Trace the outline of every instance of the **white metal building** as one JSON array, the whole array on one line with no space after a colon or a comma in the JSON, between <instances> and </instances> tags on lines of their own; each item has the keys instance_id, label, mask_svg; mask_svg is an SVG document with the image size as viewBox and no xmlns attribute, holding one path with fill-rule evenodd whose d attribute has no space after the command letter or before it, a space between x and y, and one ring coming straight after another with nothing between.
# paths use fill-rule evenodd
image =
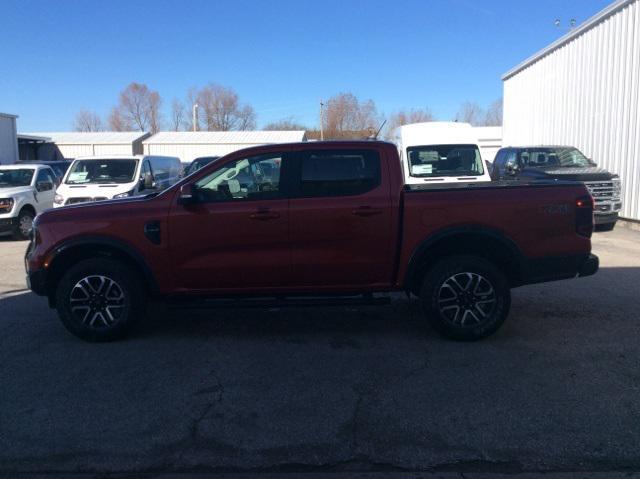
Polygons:
<instances>
[{"instance_id":1,"label":"white metal building","mask_svg":"<svg viewBox=\"0 0 640 479\"><path fill-rule=\"evenodd\" d=\"M297 142L306 141L306 131L262 131L196 132L160 132L143 141L144 150L145 154L177 156L185 163L198 157L209 156L222 156L237 150L253 146L268 144Z\"/></svg>"},{"instance_id":2,"label":"white metal building","mask_svg":"<svg viewBox=\"0 0 640 479\"><path fill-rule=\"evenodd\" d=\"M511 146L550 144L575 146L601 166L620 175L623 189L623 208L620 216L640 221L640 0L618 0L558 40L515 67L504 75L504 108L503 145Z\"/></svg>"},{"instance_id":3,"label":"white metal building","mask_svg":"<svg viewBox=\"0 0 640 479\"><path fill-rule=\"evenodd\" d=\"M478 144L480 151L483 160L493 162L498 151L502 146L502 127L498 126L491 126L489 127L474 127L474 131L477 133L478 139Z\"/></svg>"},{"instance_id":4,"label":"white metal building","mask_svg":"<svg viewBox=\"0 0 640 479\"><path fill-rule=\"evenodd\" d=\"M17 115L0 113L0 164L12 164L18 161L18 148L16 122Z\"/></svg>"},{"instance_id":5,"label":"white metal building","mask_svg":"<svg viewBox=\"0 0 640 479\"><path fill-rule=\"evenodd\" d=\"M26 135L50 138L52 143L57 147L58 155L64 158L72 159L79 156L90 155L117 154L142 154L143 150L142 141L149 136L149 133L136 131L138 132L41 132L24 134Z\"/></svg>"}]
</instances>

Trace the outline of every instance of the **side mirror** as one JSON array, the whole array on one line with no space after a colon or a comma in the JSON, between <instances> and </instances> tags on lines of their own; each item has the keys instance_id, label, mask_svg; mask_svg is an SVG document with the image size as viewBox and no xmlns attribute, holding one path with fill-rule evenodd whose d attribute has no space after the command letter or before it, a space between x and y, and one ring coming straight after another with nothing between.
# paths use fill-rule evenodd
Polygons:
<instances>
[{"instance_id":1,"label":"side mirror","mask_svg":"<svg viewBox=\"0 0 640 479\"><path fill-rule=\"evenodd\" d=\"M36 185L36 189L38 192L49 191L53 189L53 183L48 181L38 181Z\"/></svg>"},{"instance_id":2,"label":"side mirror","mask_svg":"<svg viewBox=\"0 0 640 479\"><path fill-rule=\"evenodd\" d=\"M192 204L196 202L195 188L193 184L186 184L181 186L178 198L178 204L185 205Z\"/></svg>"},{"instance_id":3,"label":"side mirror","mask_svg":"<svg viewBox=\"0 0 640 479\"><path fill-rule=\"evenodd\" d=\"M154 189L156 185L152 175L145 175L143 183L144 189Z\"/></svg>"},{"instance_id":4,"label":"side mirror","mask_svg":"<svg viewBox=\"0 0 640 479\"><path fill-rule=\"evenodd\" d=\"M505 164L505 170L507 174L511 175L515 175L519 170L517 163L510 161Z\"/></svg>"}]
</instances>

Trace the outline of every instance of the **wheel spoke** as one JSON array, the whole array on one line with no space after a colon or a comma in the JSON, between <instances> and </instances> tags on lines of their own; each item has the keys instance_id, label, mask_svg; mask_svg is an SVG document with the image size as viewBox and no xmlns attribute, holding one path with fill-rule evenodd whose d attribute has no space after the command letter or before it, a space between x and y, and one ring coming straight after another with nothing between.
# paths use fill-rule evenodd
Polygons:
<instances>
[{"instance_id":1,"label":"wheel spoke","mask_svg":"<svg viewBox=\"0 0 640 479\"><path fill-rule=\"evenodd\" d=\"M72 313L79 322L93 328L102 328L109 327L118 322L125 313L126 303L125 293L119 284L111 278L101 275L92 275L80 279L72 289L69 298L69 305Z\"/></svg>"},{"instance_id":2,"label":"wheel spoke","mask_svg":"<svg viewBox=\"0 0 640 479\"><path fill-rule=\"evenodd\" d=\"M437 300L439 310L444 319L457 326L468 327L483 323L492 315L497 303L496 294L491 282L485 277L478 273L472 272L459 272L448 278L442 283Z\"/></svg>"}]
</instances>

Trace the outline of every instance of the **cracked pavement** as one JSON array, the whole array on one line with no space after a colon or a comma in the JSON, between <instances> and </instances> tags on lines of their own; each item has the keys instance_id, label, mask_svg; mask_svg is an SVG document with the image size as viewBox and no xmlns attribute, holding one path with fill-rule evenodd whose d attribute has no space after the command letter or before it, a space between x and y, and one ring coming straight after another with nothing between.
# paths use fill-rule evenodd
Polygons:
<instances>
[{"instance_id":1,"label":"cracked pavement","mask_svg":"<svg viewBox=\"0 0 640 479\"><path fill-rule=\"evenodd\" d=\"M178 311L152 306L153 320L143 324L129 340L108 344L85 344L67 333L43 299L28 293L1 294L24 286L22 264L25 243L0 240L0 473L23 472L255 472L320 474L344 471L377 471L382 476L409 471L437 471L437 477L479 477L488 472L567 471L625 471L640 470L640 233L620 228L594 236L594 252L601 257L601 272L592 277L514 289L512 311L504 327L493 338L473 344L445 341L423 324L418 304L398 294L389 306L254 310Z\"/></svg>"}]
</instances>

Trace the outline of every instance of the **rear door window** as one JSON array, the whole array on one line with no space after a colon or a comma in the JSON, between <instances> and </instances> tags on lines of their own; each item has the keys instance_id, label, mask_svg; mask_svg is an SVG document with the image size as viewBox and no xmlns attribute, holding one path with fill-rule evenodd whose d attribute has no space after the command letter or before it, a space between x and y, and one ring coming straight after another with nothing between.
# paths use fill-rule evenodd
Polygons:
<instances>
[{"instance_id":1,"label":"rear door window","mask_svg":"<svg viewBox=\"0 0 640 479\"><path fill-rule=\"evenodd\" d=\"M302 152L300 179L298 197L316 197L351 196L366 193L376 188L380 183L380 160L379 153L374 150L322 150L320 151Z\"/></svg>"}]
</instances>

